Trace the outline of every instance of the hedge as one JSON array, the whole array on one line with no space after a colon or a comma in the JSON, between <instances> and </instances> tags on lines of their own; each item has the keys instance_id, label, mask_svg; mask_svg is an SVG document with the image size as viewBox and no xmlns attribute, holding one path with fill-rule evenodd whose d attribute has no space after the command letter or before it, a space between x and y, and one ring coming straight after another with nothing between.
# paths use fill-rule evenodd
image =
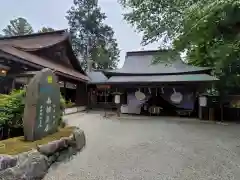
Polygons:
<instances>
[{"instance_id":1,"label":"hedge","mask_svg":"<svg viewBox=\"0 0 240 180\"><path fill-rule=\"evenodd\" d=\"M25 89L20 89L22 90L14 90L8 95L6 95L0 94L0 126L2 125L6 125L11 128L22 128L23 126L23 120L22 122L25 104L24 99L25 101L25 96L26 92ZM61 110L65 109L66 103L63 97L61 96L60 102L61 104ZM62 113L61 116L62 118Z\"/></svg>"}]
</instances>

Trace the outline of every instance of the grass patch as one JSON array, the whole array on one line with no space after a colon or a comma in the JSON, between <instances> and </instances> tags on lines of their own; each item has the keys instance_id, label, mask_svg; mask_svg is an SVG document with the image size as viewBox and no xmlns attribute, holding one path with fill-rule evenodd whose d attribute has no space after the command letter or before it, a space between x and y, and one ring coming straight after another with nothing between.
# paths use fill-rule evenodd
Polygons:
<instances>
[{"instance_id":1,"label":"grass patch","mask_svg":"<svg viewBox=\"0 0 240 180\"><path fill-rule=\"evenodd\" d=\"M67 127L63 128L59 128L59 131L53 134L47 136L40 140L39 140L32 142L24 141L24 137L20 137L12 138L6 140L0 141L0 154L2 154L15 155L20 153L29 151L36 148L37 145L41 145L46 144L52 141L58 140L63 137L67 137L71 135L74 129L74 127Z\"/></svg>"}]
</instances>

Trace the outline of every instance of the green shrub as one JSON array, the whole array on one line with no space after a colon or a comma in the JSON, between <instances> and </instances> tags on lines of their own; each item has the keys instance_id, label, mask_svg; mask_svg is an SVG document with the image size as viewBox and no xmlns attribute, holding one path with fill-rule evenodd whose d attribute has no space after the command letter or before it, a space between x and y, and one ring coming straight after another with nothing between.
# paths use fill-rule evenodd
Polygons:
<instances>
[{"instance_id":1,"label":"green shrub","mask_svg":"<svg viewBox=\"0 0 240 180\"><path fill-rule=\"evenodd\" d=\"M69 101L67 101L65 106L66 108L70 108L74 106L75 106L75 102L74 104L70 99Z\"/></svg>"},{"instance_id":2,"label":"green shrub","mask_svg":"<svg viewBox=\"0 0 240 180\"><path fill-rule=\"evenodd\" d=\"M9 95L4 94L0 94L0 104L2 101L3 103L5 99L9 97Z\"/></svg>"},{"instance_id":3,"label":"green shrub","mask_svg":"<svg viewBox=\"0 0 240 180\"><path fill-rule=\"evenodd\" d=\"M62 95L60 97L60 106L61 110L64 110L66 107L66 101Z\"/></svg>"},{"instance_id":4,"label":"green shrub","mask_svg":"<svg viewBox=\"0 0 240 180\"><path fill-rule=\"evenodd\" d=\"M66 107L66 101L62 95L60 97L60 110L61 110L60 114L61 112L59 120L59 125L61 126L63 122L63 118L62 118L64 110Z\"/></svg>"},{"instance_id":5,"label":"green shrub","mask_svg":"<svg viewBox=\"0 0 240 180\"><path fill-rule=\"evenodd\" d=\"M0 95L5 98L1 98L0 103L0 124L6 124L10 127L14 127L19 128L17 127L22 127L23 123L22 124L22 120L24 109L24 104L25 90L14 90L9 94L11 95Z\"/></svg>"},{"instance_id":6,"label":"green shrub","mask_svg":"<svg viewBox=\"0 0 240 180\"><path fill-rule=\"evenodd\" d=\"M19 128L23 127L23 120L22 122L24 110L25 105L24 100L26 92L25 89L20 89L22 90L14 90L9 94L11 95L6 95L0 94L0 125L3 124L7 125L11 128ZM66 105L64 98L61 95L60 102L61 113L60 116L60 124L62 121L62 112Z\"/></svg>"}]
</instances>

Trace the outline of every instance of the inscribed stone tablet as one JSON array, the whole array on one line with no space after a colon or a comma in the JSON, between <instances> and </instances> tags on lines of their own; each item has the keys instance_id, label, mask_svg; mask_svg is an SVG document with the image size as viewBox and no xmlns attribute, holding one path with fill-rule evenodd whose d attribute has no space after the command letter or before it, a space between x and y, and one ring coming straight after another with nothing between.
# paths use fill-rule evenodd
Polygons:
<instances>
[{"instance_id":1,"label":"inscribed stone tablet","mask_svg":"<svg viewBox=\"0 0 240 180\"><path fill-rule=\"evenodd\" d=\"M24 133L25 139L31 141L43 138L44 137L49 134L56 132L58 127L58 123L60 115L60 88L58 83L57 78L51 70L47 69L42 69L44 70L38 72L31 80L27 87L26 92L26 97L23 122L24 124Z\"/></svg>"}]
</instances>

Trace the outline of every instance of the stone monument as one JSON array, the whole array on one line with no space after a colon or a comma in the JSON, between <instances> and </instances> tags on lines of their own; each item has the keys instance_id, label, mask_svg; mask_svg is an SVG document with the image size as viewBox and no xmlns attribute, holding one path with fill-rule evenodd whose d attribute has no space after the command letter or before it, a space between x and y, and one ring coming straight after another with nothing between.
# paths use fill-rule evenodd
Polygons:
<instances>
[{"instance_id":1,"label":"stone monument","mask_svg":"<svg viewBox=\"0 0 240 180\"><path fill-rule=\"evenodd\" d=\"M26 141L32 141L40 139L44 137L49 134L51 134L57 131L60 117L60 88L58 83L57 78L53 72L49 69L44 69L38 72L31 80L29 84L27 85L26 90L25 106L24 113L23 121L24 129L24 136Z\"/></svg>"}]
</instances>

